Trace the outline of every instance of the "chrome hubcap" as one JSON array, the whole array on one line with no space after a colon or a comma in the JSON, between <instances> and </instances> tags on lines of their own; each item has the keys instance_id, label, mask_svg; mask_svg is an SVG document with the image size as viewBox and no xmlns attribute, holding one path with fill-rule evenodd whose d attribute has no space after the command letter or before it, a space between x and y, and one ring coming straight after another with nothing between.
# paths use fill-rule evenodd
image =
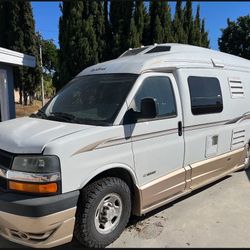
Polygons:
<instances>
[{"instance_id":1,"label":"chrome hubcap","mask_svg":"<svg viewBox=\"0 0 250 250\"><path fill-rule=\"evenodd\" d=\"M107 234L111 232L116 228L119 223L121 217L122 211L122 201L119 195L114 193L113 193L106 195L101 201L98 206L95 213L95 226L98 232L102 234Z\"/></svg>"}]
</instances>

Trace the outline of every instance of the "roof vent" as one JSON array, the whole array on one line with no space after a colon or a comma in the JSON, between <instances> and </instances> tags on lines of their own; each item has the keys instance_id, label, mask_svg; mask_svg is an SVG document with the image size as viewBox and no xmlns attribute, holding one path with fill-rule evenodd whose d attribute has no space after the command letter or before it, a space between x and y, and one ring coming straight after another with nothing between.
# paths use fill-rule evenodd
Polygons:
<instances>
[{"instance_id":1,"label":"roof vent","mask_svg":"<svg viewBox=\"0 0 250 250\"><path fill-rule=\"evenodd\" d=\"M144 49L145 51L148 47L149 46L145 47L133 49L131 49L131 48L122 54L120 57L131 56L135 55L143 51Z\"/></svg>"},{"instance_id":2,"label":"roof vent","mask_svg":"<svg viewBox=\"0 0 250 250\"><path fill-rule=\"evenodd\" d=\"M166 52L170 51L171 47L169 46L157 46L155 47L144 54L153 53Z\"/></svg>"}]
</instances>

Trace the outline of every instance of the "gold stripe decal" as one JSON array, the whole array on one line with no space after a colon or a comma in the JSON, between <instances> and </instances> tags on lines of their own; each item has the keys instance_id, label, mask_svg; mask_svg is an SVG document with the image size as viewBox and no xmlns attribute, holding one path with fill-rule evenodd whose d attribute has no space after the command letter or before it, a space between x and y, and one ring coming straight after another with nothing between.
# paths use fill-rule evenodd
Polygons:
<instances>
[{"instance_id":1,"label":"gold stripe decal","mask_svg":"<svg viewBox=\"0 0 250 250\"><path fill-rule=\"evenodd\" d=\"M107 139L101 140L94 143L88 145L80 149L71 155L72 156L82 153L94 150L95 149L102 144L104 144L112 139L113 138L109 138Z\"/></svg>"},{"instance_id":2,"label":"gold stripe decal","mask_svg":"<svg viewBox=\"0 0 250 250\"><path fill-rule=\"evenodd\" d=\"M171 134L178 133L178 129L177 128L173 128L175 129L172 129L160 131L144 134L135 136L132 137L132 140L135 141L143 140L153 138L167 135Z\"/></svg>"},{"instance_id":3,"label":"gold stripe decal","mask_svg":"<svg viewBox=\"0 0 250 250\"><path fill-rule=\"evenodd\" d=\"M245 120L250 119L250 112L248 112L244 114L243 115L230 120L226 120L218 122L208 123L198 125L188 126L184 127L184 131L187 131L199 129L212 127L220 125L227 125L237 123L239 123Z\"/></svg>"},{"instance_id":4,"label":"gold stripe decal","mask_svg":"<svg viewBox=\"0 0 250 250\"><path fill-rule=\"evenodd\" d=\"M228 120L224 120L224 121L209 123L207 123L199 125L188 126L184 127L184 132L187 131L189 131L199 129L208 128L221 125L227 124Z\"/></svg>"},{"instance_id":5,"label":"gold stripe decal","mask_svg":"<svg viewBox=\"0 0 250 250\"><path fill-rule=\"evenodd\" d=\"M241 116L235 118L227 122L226 124L230 124L239 123L245 120L250 119L250 112L248 112L246 113Z\"/></svg>"},{"instance_id":6,"label":"gold stripe decal","mask_svg":"<svg viewBox=\"0 0 250 250\"><path fill-rule=\"evenodd\" d=\"M71 155L72 156L82 153L90 151L97 149L114 146L117 145L128 143L132 142L131 141L130 139L122 138L109 138L107 139L101 140L94 143L88 145L80 149ZM136 141L148 139L156 137L164 136L170 134L176 133L179 131L176 129L168 129L170 130L166 130L155 132L149 133L141 135L134 136L132 137L133 141Z\"/></svg>"}]
</instances>

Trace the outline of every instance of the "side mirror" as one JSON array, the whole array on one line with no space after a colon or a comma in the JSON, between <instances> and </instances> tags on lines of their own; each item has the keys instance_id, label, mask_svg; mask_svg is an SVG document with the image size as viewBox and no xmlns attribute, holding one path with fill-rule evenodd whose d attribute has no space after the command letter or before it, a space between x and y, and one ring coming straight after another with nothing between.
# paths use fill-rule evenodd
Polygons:
<instances>
[{"instance_id":1,"label":"side mirror","mask_svg":"<svg viewBox=\"0 0 250 250\"><path fill-rule=\"evenodd\" d=\"M151 119L156 117L158 113L157 104L156 105L156 100L152 98L143 98L141 101L141 111L139 112L134 111L132 108L128 110L127 111L123 119L123 124L132 124L136 123L138 119Z\"/></svg>"},{"instance_id":2,"label":"side mirror","mask_svg":"<svg viewBox=\"0 0 250 250\"><path fill-rule=\"evenodd\" d=\"M152 98L143 98L141 101L141 111L138 115L138 118L144 119L151 118L155 118L157 116L158 112L157 107L156 100Z\"/></svg>"}]
</instances>

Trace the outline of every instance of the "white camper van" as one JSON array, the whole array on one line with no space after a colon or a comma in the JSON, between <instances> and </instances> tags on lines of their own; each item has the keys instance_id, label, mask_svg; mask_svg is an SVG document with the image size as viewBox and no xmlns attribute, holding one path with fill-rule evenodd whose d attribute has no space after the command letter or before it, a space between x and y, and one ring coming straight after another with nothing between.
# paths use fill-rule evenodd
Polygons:
<instances>
[{"instance_id":1,"label":"white camper van","mask_svg":"<svg viewBox=\"0 0 250 250\"><path fill-rule=\"evenodd\" d=\"M244 59L216 51L193 46L177 44L160 44L129 50L116 59L89 67L80 73L37 113L30 116L0 123L0 234L11 241L33 247L52 247L69 242L74 237L86 247L105 247L119 237L127 224L131 213L139 216L191 192L232 172L248 166L250 134L250 62Z\"/></svg>"}]
</instances>

